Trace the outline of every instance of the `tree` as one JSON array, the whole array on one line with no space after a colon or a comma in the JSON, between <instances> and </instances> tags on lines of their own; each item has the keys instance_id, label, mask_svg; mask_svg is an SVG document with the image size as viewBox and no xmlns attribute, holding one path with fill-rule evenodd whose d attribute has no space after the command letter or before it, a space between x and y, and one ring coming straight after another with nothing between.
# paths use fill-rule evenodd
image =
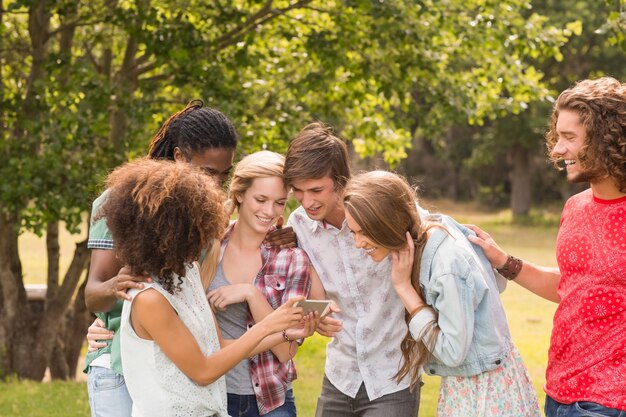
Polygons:
<instances>
[{"instance_id":1,"label":"tree","mask_svg":"<svg viewBox=\"0 0 626 417\"><path fill-rule=\"evenodd\" d=\"M561 48L560 53L553 58L540 55L535 58L536 65L544 75L544 82L552 90L547 99L527 101L526 110L489 123L487 127L476 132L473 137L474 152L465 162L475 170L486 169L494 172L495 161L506 161L501 167L501 176L506 178L510 185L509 204L515 217L525 216L531 208L531 202L568 196L574 189L563 179L558 180L553 167L547 163L544 137L552 104L558 93L580 79L611 75L623 80L626 76L626 50L617 46L618 35L608 30L607 22L613 21L616 16L623 16L624 0L600 2L592 1L563 1L543 0L534 2L535 10L548 17L557 26L566 27L573 38Z\"/></svg>"},{"instance_id":2,"label":"tree","mask_svg":"<svg viewBox=\"0 0 626 417\"><path fill-rule=\"evenodd\" d=\"M72 231L78 229L106 171L119 163L145 153L149 137L166 115L197 96L231 116L240 128L243 152L264 147L284 151L288 138L312 118L329 121L339 129L362 156L381 154L392 165L404 158L413 136L432 134L461 119L476 123L521 108L526 102L548 94L539 73L526 61L536 53L555 54L567 38L538 15L522 16L531 3L521 0L464 0L401 2L285 0L245 1L152 0L79 2L68 0L4 0L1 9L0 88L1 99L0 192L0 346L3 371L40 380L53 353L67 360L52 367L55 377L70 376L85 323L80 292L74 297L89 258L84 243L78 245L71 267L60 281L58 263L58 223L63 220ZM25 295L17 238L23 229L45 234L48 246L48 289L44 310L35 326ZM70 343L49 343L59 331L58 323L65 323L59 339Z\"/></svg>"}]
</instances>

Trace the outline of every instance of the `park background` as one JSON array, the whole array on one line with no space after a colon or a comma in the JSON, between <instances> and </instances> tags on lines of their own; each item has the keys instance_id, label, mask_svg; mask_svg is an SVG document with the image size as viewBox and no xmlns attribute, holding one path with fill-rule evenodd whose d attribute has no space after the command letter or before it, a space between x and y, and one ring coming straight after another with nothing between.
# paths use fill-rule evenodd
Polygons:
<instances>
[{"instance_id":1,"label":"park background","mask_svg":"<svg viewBox=\"0 0 626 417\"><path fill-rule=\"evenodd\" d=\"M87 214L106 174L115 166L145 154L151 138L166 117L196 97L232 118L241 138L238 157L263 148L283 153L290 137L311 120L328 122L347 140L355 169L387 168L399 171L420 187L426 207L487 228L508 251L538 263L554 265L554 248L560 209L565 199L582 188L570 185L547 161L543 136L552 104L559 91L580 79L610 75L626 81L626 0L416 0L410 1L220 0L97 0L86 2L67 0L1 0L0 15L0 329L0 416L88 416L85 383L74 381L84 349L84 333L93 316L84 307L83 289L90 254L86 248ZM511 284L503 297L514 339L532 374L540 399L554 304L541 300ZM300 378L294 385L301 417L312 416L323 373L325 339L314 336L296 358ZM429 378L422 392L422 417L435 415L437 378ZM27 286L46 285L41 300L28 299Z\"/></svg>"}]
</instances>

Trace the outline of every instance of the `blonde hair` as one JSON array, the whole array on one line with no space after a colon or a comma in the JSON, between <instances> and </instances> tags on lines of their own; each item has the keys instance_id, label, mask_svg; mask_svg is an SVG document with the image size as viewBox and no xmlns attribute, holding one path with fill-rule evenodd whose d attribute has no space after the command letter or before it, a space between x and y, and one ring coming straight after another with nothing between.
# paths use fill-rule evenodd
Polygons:
<instances>
[{"instance_id":1,"label":"blonde hair","mask_svg":"<svg viewBox=\"0 0 626 417\"><path fill-rule=\"evenodd\" d=\"M283 171L285 159L282 155L269 151L259 151L244 157L236 166L229 187L228 196L224 204L224 208L229 217L233 213L235 209L239 209L240 205L238 198L244 194L251 186L254 179L270 177L276 177L283 178ZM208 287L212 281L217 268L221 246L221 240L216 240L208 246L205 257L202 263L201 272L205 286Z\"/></svg>"},{"instance_id":2,"label":"blonde hair","mask_svg":"<svg viewBox=\"0 0 626 417\"><path fill-rule=\"evenodd\" d=\"M362 229L362 233L378 245L393 251L402 249L406 244L406 231L410 233L415 245L415 254L410 281L420 297L424 300L420 285L419 276L421 257L428 238L428 230L436 225L422 223L416 207L416 192L403 177L384 171L373 171L357 175L348 182L343 198L345 209ZM425 336L417 343L408 331L401 345L403 363L395 377L398 382L409 374L412 388L419 382L419 368L430 359L430 350L439 330L434 326L425 330ZM406 311L405 318L407 326L412 317Z\"/></svg>"},{"instance_id":3,"label":"blonde hair","mask_svg":"<svg viewBox=\"0 0 626 417\"><path fill-rule=\"evenodd\" d=\"M283 178L283 172L285 161L285 157L277 153L269 151L260 151L251 154L245 157L236 165L232 179L229 185L228 196L225 206L226 211L231 214L240 207L240 202L237 200L251 187L253 180L258 178L275 177Z\"/></svg>"}]
</instances>

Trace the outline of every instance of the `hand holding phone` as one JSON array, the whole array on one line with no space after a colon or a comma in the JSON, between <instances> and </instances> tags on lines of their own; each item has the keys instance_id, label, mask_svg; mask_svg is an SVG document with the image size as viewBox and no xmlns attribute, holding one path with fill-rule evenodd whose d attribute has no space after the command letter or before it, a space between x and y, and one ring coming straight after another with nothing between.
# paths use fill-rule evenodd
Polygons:
<instances>
[{"instance_id":1,"label":"hand holding phone","mask_svg":"<svg viewBox=\"0 0 626 417\"><path fill-rule=\"evenodd\" d=\"M295 303L293 307L302 307L305 315L311 312L317 311L321 318L329 312L331 300L304 300Z\"/></svg>"}]
</instances>

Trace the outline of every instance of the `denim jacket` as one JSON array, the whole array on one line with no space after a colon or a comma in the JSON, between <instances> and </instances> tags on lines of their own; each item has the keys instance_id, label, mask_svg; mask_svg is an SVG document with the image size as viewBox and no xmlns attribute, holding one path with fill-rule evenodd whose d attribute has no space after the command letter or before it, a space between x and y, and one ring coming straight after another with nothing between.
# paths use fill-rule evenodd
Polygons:
<instances>
[{"instance_id":1,"label":"denim jacket","mask_svg":"<svg viewBox=\"0 0 626 417\"><path fill-rule=\"evenodd\" d=\"M422 310L415 315L408 326L414 340L421 340L424 328L436 321L439 331L433 345L431 361L424 366L424 371L430 375L451 376L471 376L495 369L508 357L512 344L505 313L498 294L506 287L506 280L494 271L480 248L472 244L466 237L474 233L446 215L431 215L427 220L441 223L444 228L435 227L430 229L431 234L423 251L420 268L420 283L426 303L434 309L437 316L429 309ZM428 346L428 335L424 339Z\"/></svg>"}]
</instances>

